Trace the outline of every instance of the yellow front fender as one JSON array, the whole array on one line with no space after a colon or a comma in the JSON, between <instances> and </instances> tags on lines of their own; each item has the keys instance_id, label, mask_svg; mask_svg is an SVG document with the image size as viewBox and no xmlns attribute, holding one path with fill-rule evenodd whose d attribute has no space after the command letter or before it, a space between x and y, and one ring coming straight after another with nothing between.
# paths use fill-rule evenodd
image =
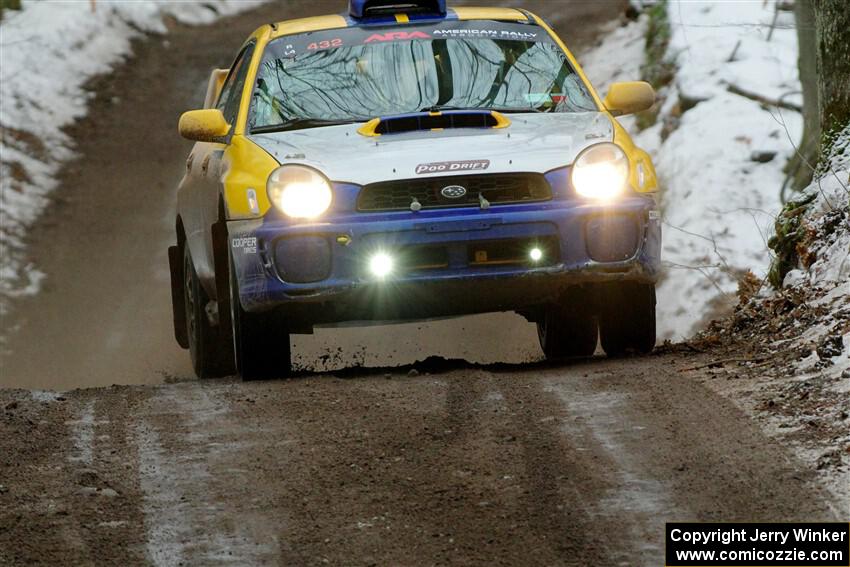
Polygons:
<instances>
[{"instance_id":1,"label":"yellow front fender","mask_svg":"<svg viewBox=\"0 0 850 567\"><path fill-rule=\"evenodd\" d=\"M653 192L658 190L658 183L655 169L649 154L634 144L630 136L617 120L609 116L614 128L614 143L621 147L628 157L630 164L630 176L629 181L631 186L638 192Z\"/></svg>"},{"instance_id":2,"label":"yellow front fender","mask_svg":"<svg viewBox=\"0 0 850 567\"><path fill-rule=\"evenodd\" d=\"M244 136L234 136L224 153L223 160L222 179L225 207L228 220L257 218L263 216L270 206L266 190L267 177L280 165L268 153Z\"/></svg>"}]
</instances>

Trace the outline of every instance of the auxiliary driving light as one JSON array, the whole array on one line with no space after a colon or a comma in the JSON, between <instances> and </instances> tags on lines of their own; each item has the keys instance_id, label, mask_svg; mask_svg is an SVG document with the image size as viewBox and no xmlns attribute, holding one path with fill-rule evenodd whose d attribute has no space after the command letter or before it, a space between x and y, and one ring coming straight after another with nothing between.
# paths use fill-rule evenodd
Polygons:
<instances>
[{"instance_id":1,"label":"auxiliary driving light","mask_svg":"<svg viewBox=\"0 0 850 567\"><path fill-rule=\"evenodd\" d=\"M393 271L394 263L393 259L390 255L380 252L373 255L370 259L369 264L371 272L377 277L384 278L390 274Z\"/></svg>"},{"instance_id":2,"label":"auxiliary driving light","mask_svg":"<svg viewBox=\"0 0 850 567\"><path fill-rule=\"evenodd\" d=\"M590 146L581 153L575 161L572 170L572 183L578 195L600 201L609 201L617 197L625 190L629 174L629 160L623 150L618 146L608 141Z\"/></svg>"},{"instance_id":3,"label":"auxiliary driving light","mask_svg":"<svg viewBox=\"0 0 850 567\"><path fill-rule=\"evenodd\" d=\"M534 262L536 262L540 261L543 257L543 253L541 249L537 247L530 249L529 255L530 259Z\"/></svg>"}]
</instances>

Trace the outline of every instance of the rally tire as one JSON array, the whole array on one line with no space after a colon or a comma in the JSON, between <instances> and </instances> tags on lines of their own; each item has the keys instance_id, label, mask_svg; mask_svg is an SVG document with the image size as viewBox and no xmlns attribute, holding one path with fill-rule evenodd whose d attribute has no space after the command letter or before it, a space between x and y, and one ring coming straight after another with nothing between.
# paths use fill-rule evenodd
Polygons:
<instances>
[{"instance_id":1,"label":"rally tire","mask_svg":"<svg viewBox=\"0 0 850 567\"><path fill-rule=\"evenodd\" d=\"M193 368L198 378L211 378L232 375L234 368L229 332L222 332L221 326L215 326L210 323L206 310L209 299L196 273L188 246L183 245L183 301L185 310L186 334Z\"/></svg>"},{"instance_id":2,"label":"rally tire","mask_svg":"<svg viewBox=\"0 0 850 567\"><path fill-rule=\"evenodd\" d=\"M232 258L229 264L231 317L233 328L233 348L235 356L237 374L245 381L262 380L288 377L291 372L291 353L289 333L285 321L280 313L276 311L253 313L244 310L239 299L239 289Z\"/></svg>"},{"instance_id":3,"label":"rally tire","mask_svg":"<svg viewBox=\"0 0 850 567\"><path fill-rule=\"evenodd\" d=\"M656 316L655 312L656 300L655 287L651 284L621 283L607 288L600 293L599 329L602 348L609 357L617 357L632 352L645 355L653 350L656 340Z\"/></svg>"},{"instance_id":4,"label":"rally tire","mask_svg":"<svg viewBox=\"0 0 850 567\"><path fill-rule=\"evenodd\" d=\"M547 359L557 359L577 357L589 357L594 354L598 340L598 328L596 319L590 307L590 302L581 294L574 294L562 299L559 303L549 305L545 308L545 312L537 323L538 337L542 349Z\"/></svg>"}]
</instances>

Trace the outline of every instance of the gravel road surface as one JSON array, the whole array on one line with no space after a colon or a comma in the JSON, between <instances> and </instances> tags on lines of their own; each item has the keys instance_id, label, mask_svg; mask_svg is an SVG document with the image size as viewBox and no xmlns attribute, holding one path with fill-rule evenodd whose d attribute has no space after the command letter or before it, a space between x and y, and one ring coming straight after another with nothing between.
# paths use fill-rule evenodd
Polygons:
<instances>
[{"instance_id":1,"label":"gravel road surface","mask_svg":"<svg viewBox=\"0 0 850 567\"><path fill-rule=\"evenodd\" d=\"M699 373L679 371L695 362L694 356L667 354L613 362L603 358L572 365L503 365L486 367L447 363L413 369L316 375L285 381L246 384L227 380L79 390L57 397L20 391L0 391L0 564L221 565L662 565L664 521L778 521L832 519L846 513L818 489L814 475L729 401L701 384Z\"/></svg>"}]
</instances>

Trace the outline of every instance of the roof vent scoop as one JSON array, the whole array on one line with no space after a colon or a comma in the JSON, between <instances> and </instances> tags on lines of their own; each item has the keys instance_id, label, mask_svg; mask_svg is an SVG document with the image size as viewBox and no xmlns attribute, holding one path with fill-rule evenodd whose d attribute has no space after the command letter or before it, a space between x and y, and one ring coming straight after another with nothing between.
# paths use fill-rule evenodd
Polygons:
<instances>
[{"instance_id":1,"label":"roof vent scoop","mask_svg":"<svg viewBox=\"0 0 850 567\"><path fill-rule=\"evenodd\" d=\"M446 0L350 0L349 7L349 12L351 17L359 19L398 13L411 14L419 13L445 16L447 11L446 6Z\"/></svg>"}]
</instances>

